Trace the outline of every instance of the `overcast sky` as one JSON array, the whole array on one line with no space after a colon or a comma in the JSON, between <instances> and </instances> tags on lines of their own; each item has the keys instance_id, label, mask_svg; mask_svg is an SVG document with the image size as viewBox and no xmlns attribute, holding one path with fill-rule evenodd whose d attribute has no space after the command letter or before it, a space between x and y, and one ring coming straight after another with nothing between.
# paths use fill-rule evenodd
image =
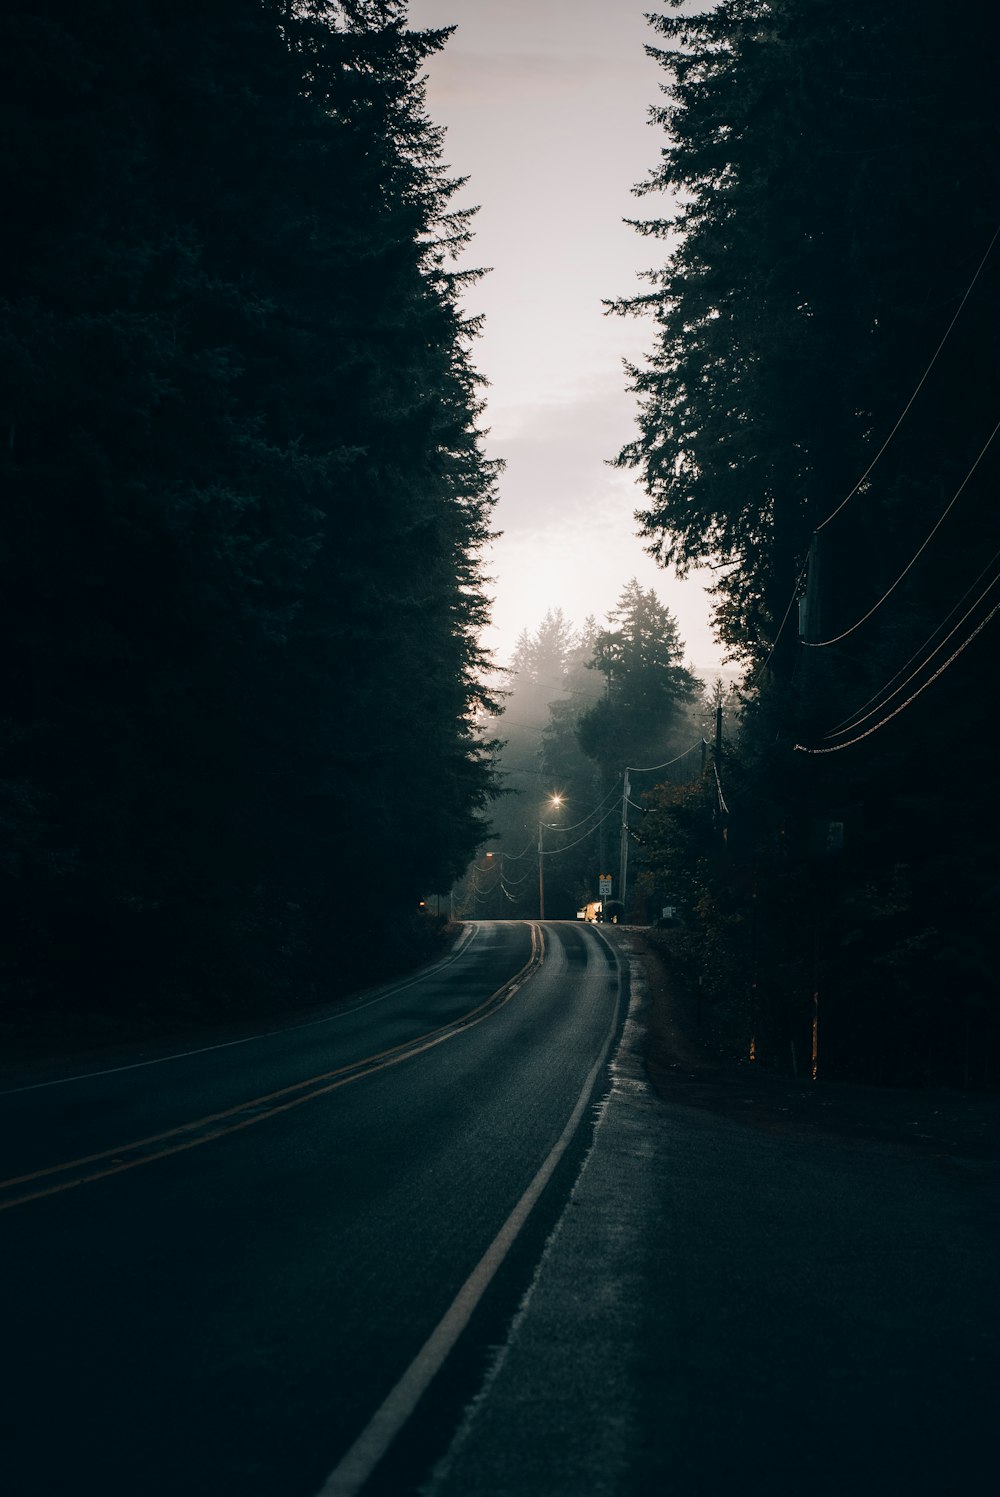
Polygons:
<instances>
[{"instance_id":1,"label":"overcast sky","mask_svg":"<svg viewBox=\"0 0 1000 1497\"><path fill-rule=\"evenodd\" d=\"M631 576L654 589L677 617L689 660L704 671L716 667L721 655L708 626L708 602L699 581L680 583L645 555L632 515L644 499L632 476L606 466L635 431L635 401L626 389L622 358L639 359L653 339L649 321L605 316L601 300L640 290L637 273L662 258L663 244L644 240L621 220L656 212L656 199L637 200L630 190L656 162L663 135L647 123L647 110L660 99L661 71L642 49L654 37L643 17L646 0L409 0L412 26L458 26L444 52L429 62L428 106L432 120L447 127L445 158L455 174L471 178L457 203L481 205L470 262L493 269L468 295L469 310L486 314L485 333L476 346L475 363L488 380L489 453L507 461L495 523L505 533L490 555L495 584L494 628L488 641L503 661L522 628L535 629L547 608L560 606L577 626L592 612L601 623Z\"/></svg>"}]
</instances>

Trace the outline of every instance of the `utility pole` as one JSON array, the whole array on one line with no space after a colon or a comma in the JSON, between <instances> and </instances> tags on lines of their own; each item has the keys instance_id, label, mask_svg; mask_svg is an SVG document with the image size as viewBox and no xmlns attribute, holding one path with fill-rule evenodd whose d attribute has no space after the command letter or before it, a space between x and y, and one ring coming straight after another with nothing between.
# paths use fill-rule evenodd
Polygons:
<instances>
[{"instance_id":1,"label":"utility pole","mask_svg":"<svg viewBox=\"0 0 1000 1497\"><path fill-rule=\"evenodd\" d=\"M619 900L622 905L622 915L624 919L627 887L628 851L628 809L630 785L629 771L625 768L623 783L622 818L620 852L619 885Z\"/></svg>"},{"instance_id":2,"label":"utility pole","mask_svg":"<svg viewBox=\"0 0 1000 1497\"><path fill-rule=\"evenodd\" d=\"M808 644L816 642L820 638L821 620L821 565L819 532L813 532L807 562L806 590L799 600L799 634L802 641Z\"/></svg>"},{"instance_id":3,"label":"utility pole","mask_svg":"<svg viewBox=\"0 0 1000 1497\"><path fill-rule=\"evenodd\" d=\"M563 795L557 792L552 794L545 808L540 809L538 820L538 862L539 884L539 919L544 920L545 916L544 893L544 824L542 818L543 809L558 809L563 803ZM559 823L549 823L553 827L557 827Z\"/></svg>"},{"instance_id":4,"label":"utility pole","mask_svg":"<svg viewBox=\"0 0 1000 1497\"><path fill-rule=\"evenodd\" d=\"M545 920L544 887L544 858L543 835L543 823L539 817L538 828L538 867L539 889L539 920Z\"/></svg>"}]
</instances>

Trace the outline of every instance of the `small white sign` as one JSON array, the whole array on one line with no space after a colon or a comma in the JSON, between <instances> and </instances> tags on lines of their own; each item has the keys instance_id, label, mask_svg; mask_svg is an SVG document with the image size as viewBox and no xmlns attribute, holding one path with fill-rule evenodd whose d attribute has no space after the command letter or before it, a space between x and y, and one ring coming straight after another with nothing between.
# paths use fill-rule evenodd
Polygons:
<instances>
[{"instance_id":1,"label":"small white sign","mask_svg":"<svg viewBox=\"0 0 1000 1497\"><path fill-rule=\"evenodd\" d=\"M611 898L612 890L612 877L609 875L599 875L599 895L602 901Z\"/></svg>"}]
</instances>

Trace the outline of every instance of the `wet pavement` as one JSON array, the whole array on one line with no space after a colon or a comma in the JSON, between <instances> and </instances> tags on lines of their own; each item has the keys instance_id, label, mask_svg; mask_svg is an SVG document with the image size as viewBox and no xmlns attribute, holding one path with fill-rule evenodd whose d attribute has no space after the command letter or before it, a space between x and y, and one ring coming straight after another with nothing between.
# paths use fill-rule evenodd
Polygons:
<instances>
[{"instance_id":1,"label":"wet pavement","mask_svg":"<svg viewBox=\"0 0 1000 1497\"><path fill-rule=\"evenodd\" d=\"M746 1075L705 1055L658 992L655 1023L638 943L621 936L633 957L630 1019L587 1161L508 1338L449 1450L422 1491L425 1497L708 1497L901 1492L917 1497L992 1489L993 1435L1000 1372L1000 1183L993 1099L887 1094L864 1088L804 1090L778 1078Z\"/></svg>"}]
</instances>

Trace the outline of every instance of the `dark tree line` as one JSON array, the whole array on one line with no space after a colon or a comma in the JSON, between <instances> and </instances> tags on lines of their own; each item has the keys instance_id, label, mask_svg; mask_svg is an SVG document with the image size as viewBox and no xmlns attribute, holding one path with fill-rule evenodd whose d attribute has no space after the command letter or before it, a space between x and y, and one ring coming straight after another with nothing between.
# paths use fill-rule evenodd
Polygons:
<instances>
[{"instance_id":1,"label":"dark tree line","mask_svg":"<svg viewBox=\"0 0 1000 1497\"><path fill-rule=\"evenodd\" d=\"M397 926L426 890L447 886L482 836L493 785L489 753L472 729L483 702L479 632L487 612L480 563L497 478L476 434L479 398L452 255L469 241L469 215L452 212L439 131L425 115L420 70L448 33L408 31L403 0L218 0L208 7L182 0L45 0L4 10L0 40L4 233L0 238L0 483L0 616L5 666L0 718L4 984L17 1010L56 1004L77 1007L324 994L355 978L337 930L345 913L365 932Z\"/></svg>"},{"instance_id":2,"label":"dark tree line","mask_svg":"<svg viewBox=\"0 0 1000 1497\"><path fill-rule=\"evenodd\" d=\"M721 637L746 666L741 730L728 736L719 787L711 776L697 792L663 792L646 826L648 875L669 867L687 890L687 933L676 941L713 995L740 1010L733 1023L767 1060L804 1067L815 1013L826 1072L892 1081L995 1079L999 1011L992 934L1000 900L992 613L1000 597L997 424L1000 170L988 6L971 0L944 13L928 0L725 0L704 12L653 17L665 80L663 156L648 185L684 193L675 215L639 224L652 241L673 237L644 294L618 308L657 319L651 358L631 373L639 404L639 433L618 460L638 473L649 500L639 519L653 554L681 568L706 558L717 568L716 619Z\"/></svg>"}]
</instances>

